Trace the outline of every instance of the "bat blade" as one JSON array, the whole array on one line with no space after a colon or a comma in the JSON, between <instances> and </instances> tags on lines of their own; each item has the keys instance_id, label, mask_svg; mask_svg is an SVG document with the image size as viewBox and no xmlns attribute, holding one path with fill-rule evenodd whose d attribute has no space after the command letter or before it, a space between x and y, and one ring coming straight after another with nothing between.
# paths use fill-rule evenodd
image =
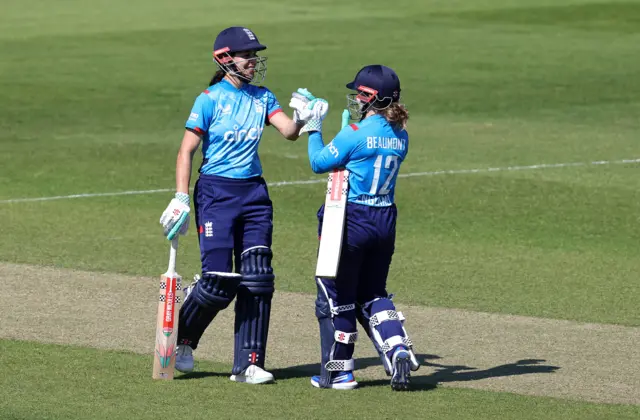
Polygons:
<instances>
[{"instance_id":1,"label":"bat blade","mask_svg":"<svg viewBox=\"0 0 640 420\"><path fill-rule=\"evenodd\" d=\"M344 228L346 204L349 184L349 171L345 169L336 169L331 172L328 180L320 242L316 271L316 277L335 278L337 275L340 258Z\"/></svg>"},{"instance_id":2,"label":"bat blade","mask_svg":"<svg viewBox=\"0 0 640 420\"><path fill-rule=\"evenodd\" d=\"M316 277L335 278L337 275L341 252L344 229L346 205L349 188L349 171L345 169L335 169L329 174L325 200L325 204L322 228L316 270ZM344 128L348 125L350 114L346 108L341 115L341 127Z\"/></svg>"},{"instance_id":3,"label":"bat blade","mask_svg":"<svg viewBox=\"0 0 640 420\"><path fill-rule=\"evenodd\" d=\"M172 380L174 376L179 316L180 298L179 294L182 288L181 282L183 278L175 272L175 251L177 251L177 244L172 242L172 252L170 258L170 266L168 271L161 276L159 294L153 368L153 379L157 379Z\"/></svg>"}]
</instances>

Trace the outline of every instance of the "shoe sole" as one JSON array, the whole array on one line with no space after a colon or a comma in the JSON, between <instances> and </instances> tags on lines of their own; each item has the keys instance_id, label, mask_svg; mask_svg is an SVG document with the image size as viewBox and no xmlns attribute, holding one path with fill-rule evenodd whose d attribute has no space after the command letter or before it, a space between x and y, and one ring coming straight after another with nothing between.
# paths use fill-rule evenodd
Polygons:
<instances>
[{"instance_id":1,"label":"shoe sole","mask_svg":"<svg viewBox=\"0 0 640 420\"><path fill-rule=\"evenodd\" d=\"M275 382L275 379L273 377L269 378L253 379L248 379L245 377L241 375L232 375L228 378L232 381L240 383L255 384L266 384Z\"/></svg>"},{"instance_id":2,"label":"shoe sole","mask_svg":"<svg viewBox=\"0 0 640 420\"><path fill-rule=\"evenodd\" d=\"M347 390L351 390L356 388L358 387L358 383L354 381L355 382L341 383L333 384L329 387L327 389ZM317 388L321 388L319 383L311 379L311 385Z\"/></svg>"},{"instance_id":3,"label":"shoe sole","mask_svg":"<svg viewBox=\"0 0 640 420\"><path fill-rule=\"evenodd\" d=\"M395 361L395 366L394 373L391 380L391 386L393 390L398 391L405 391L409 389L410 383L410 379L411 365L410 360L408 355L405 357L398 357Z\"/></svg>"}]
</instances>

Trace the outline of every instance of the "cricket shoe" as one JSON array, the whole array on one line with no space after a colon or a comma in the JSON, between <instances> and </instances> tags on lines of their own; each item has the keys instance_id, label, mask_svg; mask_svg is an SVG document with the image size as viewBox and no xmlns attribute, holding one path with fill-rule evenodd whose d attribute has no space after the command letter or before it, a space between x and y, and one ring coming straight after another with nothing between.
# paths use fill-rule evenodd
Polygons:
<instances>
[{"instance_id":1,"label":"cricket shoe","mask_svg":"<svg viewBox=\"0 0 640 420\"><path fill-rule=\"evenodd\" d=\"M194 368L194 359L192 354L193 350L189 345L184 344L177 346L176 356L175 367L178 371L185 373L192 372Z\"/></svg>"},{"instance_id":2,"label":"cricket shoe","mask_svg":"<svg viewBox=\"0 0 640 420\"><path fill-rule=\"evenodd\" d=\"M411 356L409 352L406 348L402 346L396 349L392 357L392 367L393 369L391 383L391 388L396 391L401 391L408 390L410 385L411 360Z\"/></svg>"},{"instance_id":3,"label":"cricket shoe","mask_svg":"<svg viewBox=\"0 0 640 420\"><path fill-rule=\"evenodd\" d=\"M331 381L329 386L327 388L343 390L348 390L357 388L358 384L354 377L353 373L350 371L344 371L340 372L337 372ZM320 388L321 377L318 375L311 377L311 383L315 388Z\"/></svg>"},{"instance_id":4,"label":"cricket shoe","mask_svg":"<svg viewBox=\"0 0 640 420\"><path fill-rule=\"evenodd\" d=\"M230 380L232 381L253 384L257 384L270 383L274 382L274 376L269 372L263 369L256 365L251 365L238 375L230 375Z\"/></svg>"}]
</instances>

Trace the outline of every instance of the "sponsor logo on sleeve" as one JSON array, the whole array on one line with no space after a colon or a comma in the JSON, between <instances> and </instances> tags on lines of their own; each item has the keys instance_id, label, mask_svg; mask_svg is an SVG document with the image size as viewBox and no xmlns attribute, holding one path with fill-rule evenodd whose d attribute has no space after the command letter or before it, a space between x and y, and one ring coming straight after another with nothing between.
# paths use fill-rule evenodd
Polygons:
<instances>
[{"instance_id":1,"label":"sponsor logo on sleeve","mask_svg":"<svg viewBox=\"0 0 640 420\"><path fill-rule=\"evenodd\" d=\"M338 158L339 156L339 151L332 141L328 146L330 153L335 157L333 158Z\"/></svg>"}]
</instances>

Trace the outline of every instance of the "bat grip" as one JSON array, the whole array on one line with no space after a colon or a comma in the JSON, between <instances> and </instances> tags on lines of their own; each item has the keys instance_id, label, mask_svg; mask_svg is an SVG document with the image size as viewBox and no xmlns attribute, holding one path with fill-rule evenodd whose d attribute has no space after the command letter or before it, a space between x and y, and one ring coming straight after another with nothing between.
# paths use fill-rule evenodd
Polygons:
<instances>
[{"instance_id":1,"label":"bat grip","mask_svg":"<svg viewBox=\"0 0 640 420\"><path fill-rule=\"evenodd\" d=\"M349 109L344 109L342 114L341 127L342 128L346 127L349 124L350 114L348 110Z\"/></svg>"},{"instance_id":2,"label":"bat grip","mask_svg":"<svg viewBox=\"0 0 640 420\"><path fill-rule=\"evenodd\" d=\"M173 274L175 273L176 265L176 261L178 246L178 235L176 235L171 241L170 251L169 256L169 261L167 273Z\"/></svg>"}]
</instances>

